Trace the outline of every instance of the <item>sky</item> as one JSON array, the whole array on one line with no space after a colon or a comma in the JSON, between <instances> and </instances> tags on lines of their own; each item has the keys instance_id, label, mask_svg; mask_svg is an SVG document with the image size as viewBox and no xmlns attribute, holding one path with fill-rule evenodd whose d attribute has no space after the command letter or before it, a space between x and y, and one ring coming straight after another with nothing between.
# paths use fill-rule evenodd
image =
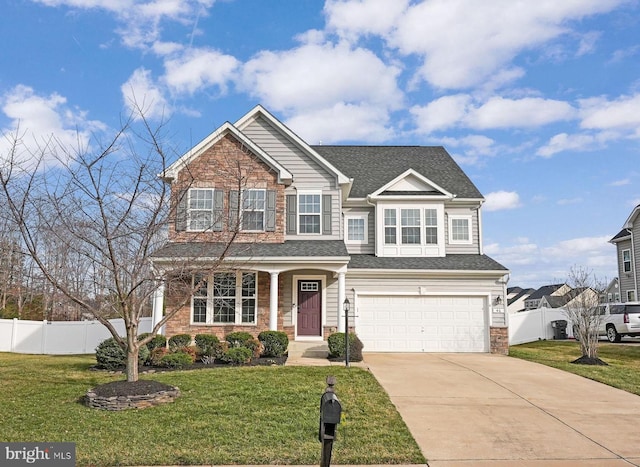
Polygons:
<instances>
[{"instance_id":1,"label":"sky","mask_svg":"<svg viewBox=\"0 0 640 467\"><path fill-rule=\"evenodd\" d=\"M487 198L482 210L484 252L511 270L510 286L535 287L565 281L571 267L584 267L607 282L617 275L615 246L608 242L618 232L640 200L640 5L638 0L425 0L4 0L0 27L0 132L6 135L19 127L26 141L39 141L51 135L72 146L112 133L135 102L152 121L166 121L176 150L184 152L227 121L233 122L260 103L309 144L443 145Z\"/></svg>"}]
</instances>

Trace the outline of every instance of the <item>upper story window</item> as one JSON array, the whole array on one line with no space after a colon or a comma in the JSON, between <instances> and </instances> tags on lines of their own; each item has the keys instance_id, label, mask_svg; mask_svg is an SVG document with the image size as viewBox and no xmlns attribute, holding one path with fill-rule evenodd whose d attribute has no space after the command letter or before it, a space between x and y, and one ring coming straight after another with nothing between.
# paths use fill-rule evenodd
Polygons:
<instances>
[{"instance_id":1,"label":"upper story window","mask_svg":"<svg viewBox=\"0 0 640 467\"><path fill-rule=\"evenodd\" d=\"M631 253L631 249L627 249L622 251L622 260L623 272L631 272L632 268Z\"/></svg>"},{"instance_id":2,"label":"upper story window","mask_svg":"<svg viewBox=\"0 0 640 467\"><path fill-rule=\"evenodd\" d=\"M449 239L450 243L465 244L469 244L472 242L471 235L471 216L449 216Z\"/></svg>"},{"instance_id":3,"label":"upper story window","mask_svg":"<svg viewBox=\"0 0 640 467\"><path fill-rule=\"evenodd\" d=\"M301 234L321 234L321 194L317 193L309 193L307 194L298 194L298 232Z\"/></svg>"},{"instance_id":4,"label":"upper story window","mask_svg":"<svg viewBox=\"0 0 640 467\"><path fill-rule=\"evenodd\" d=\"M255 324L256 320L257 292L257 277L255 272L219 272L210 276L194 275L193 281L196 288L192 298L192 322L204 324Z\"/></svg>"},{"instance_id":5,"label":"upper story window","mask_svg":"<svg viewBox=\"0 0 640 467\"><path fill-rule=\"evenodd\" d=\"M178 216L181 220L182 228L177 230L204 231L209 230L218 231L222 230L223 202L224 191L211 188L190 188L185 203L182 209L178 208L183 214L178 213Z\"/></svg>"},{"instance_id":6,"label":"upper story window","mask_svg":"<svg viewBox=\"0 0 640 467\"><path fill-rule=\"evenodd\" d=\"M438 232L438 218L436 209L425 209L425 244L437 244Z\"/></svg>"},{"instance_id":7,"label":"upper story window","mask_svg":"<svg viewBox=\"0 0 640 467\"><path fill-rule=\"evenodd\" d=\"M636 299L635 290L628 290L626 294L627 296L627 301L636 301Z\"/></svg>"},{"instance_id":8,"label":"upper story window","mask_svg":"<svg viewBox=\"0 0 640 467\"><path fill-rule=\"evenodd\" d=\"M242 222L241 229L247 231L265 231L265 212L266 190L260 189L251 189L242 192L242 212L241 216Z\"/></svg>"},{"instance_id":9,"label":"upper story window","mask_svg":"<svg viewBox=\"0 0 640 467\"><path fill-rule=\"evenodd\" d=\"M389 209L384 209L384 244L398 244L398 216L400 220L400 244L407 245L421 245L419 244L436 245L438 242L438 214L436 209L424 209L424 211L418 208L402 208L400 209L393 208ZM423 239L423 231L424 233L424 242Z\"/></svg>"},{"instance_id":10,"label":"upper story window","mask_svg":"<svg viewBox=\"0 0 640 467\"><path fill-rule=\"evenodd\" d=\"M352 244L366 244L368 241L368 216L363 214L364 215L345 215L345 229L346 227L345 243Z\"/></svg>"}]
</instances>

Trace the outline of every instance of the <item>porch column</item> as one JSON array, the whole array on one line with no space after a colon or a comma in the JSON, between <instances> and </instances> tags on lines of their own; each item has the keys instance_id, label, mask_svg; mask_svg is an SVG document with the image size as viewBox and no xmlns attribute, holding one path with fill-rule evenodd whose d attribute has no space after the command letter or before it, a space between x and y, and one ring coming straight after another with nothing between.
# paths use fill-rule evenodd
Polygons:
<instances>
[{"instance_id":1,"label":"porch column","mask_svg":"<svg viewBox=\"0 0 640 467\"><path fill-rule=\"evenodd\" d=\"M152 322L152 329L156 326L158 322L162 319L163 315L164 301L164 297L165 287L164 282L160 282L153 294Z\"/></svg>"},{"instance_id":2,"label":"porch column","mask_svg":"<svg viewBox=\"0 0 640 467\"><path fill-rule=\"evenodd\" d=\"M270 272L270 304L269 325L269 329L274 331L278 330L278 282L279 272Z\"/></svg>"},{"instance_id":3,"label":"porch column","mask_svg":"<svg viewBox=\"0 0 640 467\"><path fill-rule=\"evenodd\" d=\"M345 272L338 272L338 303L337 316L338 320L337 327L338 332L345 332L345 322L343 308L343 304L346 297L345 282Z\"/></svg>"}]
</instances>

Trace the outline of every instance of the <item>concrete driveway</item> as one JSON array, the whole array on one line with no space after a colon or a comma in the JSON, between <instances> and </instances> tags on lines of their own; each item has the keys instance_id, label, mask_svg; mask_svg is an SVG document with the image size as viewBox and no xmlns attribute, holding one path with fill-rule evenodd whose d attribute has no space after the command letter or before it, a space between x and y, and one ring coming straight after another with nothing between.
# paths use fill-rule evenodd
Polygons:
<instances>
[{"instance_id":1,"label":"concrete driveway","mask_svg":"<svg viewBox=\"0 0 640 467\"><path fill-rule=\"evenodd\" d=\"M555 369L509 357L486 354L384 354L366 353L365 363L388 393L426 457L430 467L511 466L563 466L640 466L640 397Z\"/></svg>"}]
</instances>

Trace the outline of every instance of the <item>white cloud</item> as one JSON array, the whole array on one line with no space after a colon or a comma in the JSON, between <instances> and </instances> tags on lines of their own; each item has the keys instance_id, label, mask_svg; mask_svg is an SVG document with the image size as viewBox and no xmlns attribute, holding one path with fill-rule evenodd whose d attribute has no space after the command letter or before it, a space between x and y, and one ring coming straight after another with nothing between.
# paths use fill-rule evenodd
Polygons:
<instances>
[{"instance_id":1,"label":"white cloud","mask_svg":"<svg viewBox=\"0 0 640 467\"><path fill-rule=\"evenodd\" d=\"M340 141L353 140L363 142L375 143L382 142L392 137L392 130L385 126L389 121L389 115L383 108L364 105L354 105L342 103L338 103L330 107L322 109L298 112L295 116L287 120L286 125L292 128L305 140L313 144L328 144Z\"/></svg>"},{"instance_id":2,"label":"white cloud","mask_svg":"<svg viewBox=\"0 0 640 467\"><path fill-rule=\"evenodd\" d=\"M171 111L170 107L164 96L161 88L153 81L150 71L139 67L121 87L121 91L123 96L124 104L136 114L141 111L145 117L150 119L161 118L168 115Z\"/></svg>"},{"instance_id":3,"label":"white cloud","mask_svg":"<svg viewBox=\"0 0 640 467\"><path fill-rule=\"evenodd\" d=\"M95 9L104 10L114 15L119 22L119 26L116 31L120 36L123 44L131 48L152 49L155 42L159 40L163 22L169 21L187 25L197 23L199 16L206 14L208 8L212 6L215 0L33 0L50 7L65 7L79 9Z\"/></svg>"},{"instance_id":4,"label":"white cloud","mask_svg":"<svg viewBox=\"0 0 640 467\"><path fill-rule=\"evenodd\" d=\"M412 5L400 18L388 39L390 45L396 47L404 54L415 54L425 59L420 73L422 77L434 86L447 89L460 89L483 83L499 70L514 68L509 62L522 51L536 48L569 32L569 22L594 14L609 11L619 4L622 0L567 0L560 2L553 0L539 0L535 2L514 2L506 0L483 1L481 9L474 0L431 0Z\"/></svg>"},{"instance_id":5,"label":"white cloud","mask_svg":"<svg viewBox=\"0 0 640 467\"><path fill-rule=\"evenodd\" d=\"M435 131L444 130L457 126L466 118L471 101L471 96L464 94L459 94L441 97L424 106L414 106L409 110L414 117L418 131L427 134Z\"/></svg>"},{"instance_id":6,"label":"white cloud","mask_svg":"<svg viewBox=\"0 0 640 467\"><path fill-rule=\"evenodd\" d=\"M609 184L609 186L622 186L629 185L631 182L632 181L628 178L624 178L626 179L622 179L614 181Z\"/></svg>"},{"instance_id":7,"label":"white cloud","mask_svg":"<svg viewBox=\"0 0 640 467\"><path fill-rule=\"evenodd\" d=\"M38 95L33 88L23 85L18 85L8 91L0 98L1 110L11 121L9 126L0 130L3 135L17 134L20 138L19 152L26 158L31 154L38 154L46 148L52 152L58 147L63 147L70 151L88 146L92 133L103 130L107 127L99 121L88 119L88 113L80 109L69 107L66 98L56 93L48 95ZM0 138L0 158L4 158L10 149L8 138Z\"/></svg>"},{"instance_id":8,"label":"white cloud","mask_svg":"<svg viewBox=\"0 0 640 467\"><path fill-rule=\"evenodd\" d=\"M580 100L582 118L581 128L603 130L631 130L635 132L636 136L640 136L640 113L638 110L640 107L640 94L636 94L631 96L622 96L617 99L610 101L603 97Z\"/></svg>"},{"instance_id":9,"label":"white cloud","mask_svg":"<svg viewBox=\"0 0 640 467\"><path fill-rule=\"evenodd\" d=\"M556 204L563 206L568 205L578 204L583 202L583 198L579 197L574 197L576 198L567 198L559 199Z\"/></svg>"},{"instance_id":10,"label":"white cloud","mask_svg":"<svg viewBox=\"0 0 640 467\"><path fill-rule=\"evenodd\" d=\"M227 84L234 76L240 64L236 58L215 50L205 49L188 49L181 55L167 59L164 64L165 68L165 73L163 80L173 92L190 94L212 86L217 86L222 93L226 92Z\"/></svg>"},{"instance_id":11,"label":"white cloud","mask_svg":"<svg viewBox=\"0 0 640 467\"><path fill-rule=\"evenodd\" d=\"M383 36L389 33L408 6L410 0L359 0L353 1L327 0L324 9L327 19L327 28L346 38L356 38L361 35L373 34Z\"/></svg>"},{"instance_id":12,"label":"white cloud","mask_svg":"<svg viewBox=\"0 0 640 467\"><path fill-rule=\"evenodd\" d=\"M414 117L418 132L427 133L457 127L463 127L479 130L515 128L533 128L574 118L576 112L571 105L563 101L530 97L515 99L494 96L482 103L478 103L468 94L457 94L439 98L422 107L415 106L409 110Z\"/></svg>"},{"instance_id":13,"label":"white cloud","mask_svg":"<svg viewBox=\"0 0 640 467\"><path fill-rule=\"evenodd\" d=\"M520 198L518 192L498 191L490 193L485 196L486 201L483 206L483 210L488 211L494 211L515 209L521 207Z\"/></svg>"},{"instance_id":14,"label":"white cloud","mask_svg":"<svg viewBox=\"0 0 640 467\"><path fill-rule=\"evenodd\" d=\"M538 127L555 122L571 119L575 113L574 109L566 102L548 99L536 98L509 99L501 97L493 97L479 107L475 108L467 118L468 125L475 129L522 128Z\"/></svg>"},{"instance_id":15,"label":"white cloud","mask_svg":"<svg viewBox=\"0 0 640 467\"><path fill-rule=\"evenodd\" d=\"M400 107L403 96L396 83L400 71L396 66L384 64L372 51L360 48L353 49L345 43L337 45L327 44L306 44L294 49L282 52L262 51L245 64L243 84L245 90L256 96L269 107L278 110L285 110L293 113L311 109L322 109L340 102L355 105L373 105L386 109L395 109Z\"/></svg>"},{"instance_id":16,"label":"white cloud","mask_svg":"<svg viewBox=\"0 0 640 467\"><path fill-rule=\"evenodd\" d=\"M611 139L616 136L610 133L602 132L603 133L589 134L583 133L570 135L566 133L561 133L554 136L550 139L548 143L537 150L536 154L543 157L550 157L559 152L572 151L590 151L600 149Z\"/></svg>"}]
</instances>

